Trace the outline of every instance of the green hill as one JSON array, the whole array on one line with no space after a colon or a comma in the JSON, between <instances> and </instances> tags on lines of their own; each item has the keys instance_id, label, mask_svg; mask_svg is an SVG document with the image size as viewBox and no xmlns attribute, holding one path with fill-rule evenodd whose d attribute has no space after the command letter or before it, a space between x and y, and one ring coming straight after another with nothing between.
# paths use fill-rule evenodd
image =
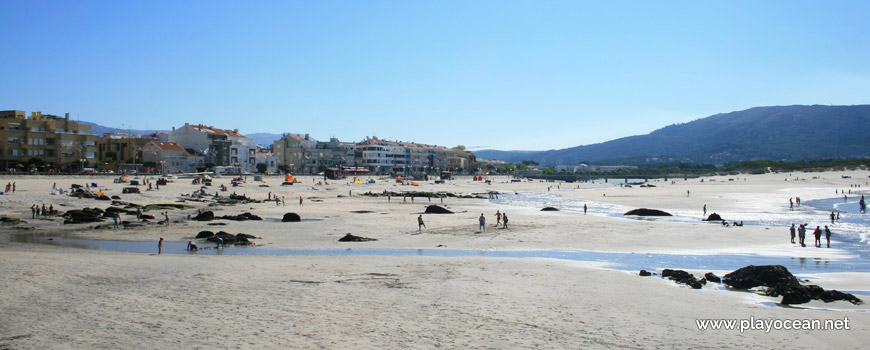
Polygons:
<instances>
[{"instance_id":1,"label":"green hill","mask_svg":"<svg viewBox=\"0 0 870 350\"><path fill-rule=\"evenodd\" d=\"M646 135L631 136L601 143L550 151L515 153L509 152L491 153L487 151L475 152L479 157L486 158L493 153L492 158L514 162L525 160L535 160L543 165L574 164L581 162L638 164L660 161L670 161L721 164L732 162L759 159L791 161L826 159L850 159L870 157L870 105L844 106L814 106L790 106L758 107L747 110L715 115L686 123L668 126Z\"/></svg>"}]
</instances>

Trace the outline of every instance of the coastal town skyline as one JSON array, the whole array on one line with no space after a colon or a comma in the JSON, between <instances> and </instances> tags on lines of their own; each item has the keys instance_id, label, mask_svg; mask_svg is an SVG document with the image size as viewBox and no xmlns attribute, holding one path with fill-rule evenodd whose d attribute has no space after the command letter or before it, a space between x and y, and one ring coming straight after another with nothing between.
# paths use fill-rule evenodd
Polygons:
<instances>
[{"instance_id":1,"label":"coastal town skyline","mask_svg":"<svg viewBox=\"0 0 870 350\"><path fill-rule=\"evenodd\" d=\"M4 4L0 17L11 30L0 33L9 54L0 57L8 83L0 87L1 108L59 114L69 112L73 119L119 128L145 129L185 121L238 126L244 134L283 130L356 141L368 135L433 144L464 145L471 149L536 150L565 148L647 133L663 126L757 106L802 104L843 105L865 104L870 86L870 69L863 62L870 49L861 35L870 29L862 17L870 5L858 2L736 2L705 4L681 2L667 4L560 2L534 3L481 1L472 3L334 2L164 2L124 3L93 1L85 2L16 2Z\"/></svg>"}]
</instances>

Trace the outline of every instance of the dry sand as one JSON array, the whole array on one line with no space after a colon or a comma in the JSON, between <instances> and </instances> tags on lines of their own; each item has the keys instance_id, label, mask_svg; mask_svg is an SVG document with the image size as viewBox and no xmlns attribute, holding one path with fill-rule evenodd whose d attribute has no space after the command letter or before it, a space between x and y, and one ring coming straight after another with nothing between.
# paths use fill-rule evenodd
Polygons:
<instances>
[{"instance_id":1,"label":"dry sand","mask_svg":"<svg viewBox=\"0 0 870 350\"><path fill-rule=\"evenodd\" d=\"M496 250L573 249L621 252L741 252L817 256L819 251L795 249L785 243L786 228L749 226L734 230L704 223L667 223L494 205L485 199L444 199L454 215L424 215L427 228L417 235L416 219L430 202L423 198L408 199L361 196L364 192L443 191L464 194L575 188L578 184L535 182L510 183L507 177L494 178L491 186L463 177L443 185L421 180L421 187L399 185L391 180L357 186L340 180L317 186L319 179L304 177L295 186L280 186L280 177L267 177L265 183L249 181L222 194L233 192L264 200L269 192L285 197L286 205L276 206L274 202L212 207L206 203L188 202L195 209L170 211L170 226L154 225L121 229L93 229L94 225L62 225L59 218L30 219L30 204L52 204L60 210L109 206L109 202L50 194L53 182L63 189L74 183L97 182L106 193L137 204L170 203L200 187L186 178L141 194L120 194L124 186L102 176L78 177L6 176L0 183L16 181L16 193L0 196L0 216L24 218L32 231L6 226L0 232L0 349L237 348L424 348L863 348L870 337L870 308L841 302L829 304L811 303L810 308L769 306L778 299L708 287L695 291L658 278L643 278L627 272L600 268L596 264L551 259L471 257L377 256L216 256L109 252L13 242L13 233L69 235L85 238L155 242L162 236L170 241L188 241L200 230L243 232L259 236L258 245L277 248L374 248ZM804 201L833 196L834 189L865 182L869 172L773 174L717 178L715 182L694 180L656 183L656 188L619 188L613 184L579 184L581 191L559 191L556 195L614 205L696 211L700 219L702 205L719 212L752 210L756 198L778 198L786 205L789 197L800 196ZM806 331L698 330L695 320L713 318L750 319L849 319L850 330ZM869 289L870 273L814 275L814 280L824 288ZM217 215L252 212L265 221L226 222L226 227L181 219L200 210L215 210ZM377 242L343 243L336 241L346 233L375 238ZM510 229L493 228L496 209L509 214ZM295 212L311 222L280 223L285 212ZM477 232L477 217L484 212L490 225L485 233ZM217 178L210 194L230 178ZM845 253L833 248L823 253L833 257Z\"/></svg>"}]
</instances>

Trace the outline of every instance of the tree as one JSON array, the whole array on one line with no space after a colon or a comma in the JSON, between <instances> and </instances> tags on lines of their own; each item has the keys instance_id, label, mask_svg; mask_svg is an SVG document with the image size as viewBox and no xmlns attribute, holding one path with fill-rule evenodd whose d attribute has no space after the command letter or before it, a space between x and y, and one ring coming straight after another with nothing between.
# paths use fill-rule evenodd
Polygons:
<instances>
[{"instance_id":1,"label":"tree","mask_svg":"<svg viewBox=\"0 0 870 350\"><path fill-rule=\"evenodd\" d=\"M290 172L290 168L289 165L285 164L281 164L277 166L278 170L285 173L289 173Z\"/></svg>"},{"instance_id":2,"label":"tree","mask_svg":"<svg viewBox=\"0 0 870 350\"><path fill-rule=\"evenodd\" d=\"M268 165L264 163L261 162L256 164L257 171L262 174L266 172L268 168Z\"/></svg>"},{"instance_id":3,"label":"tree","mask_svg":"<svg viewBox=\"0 0 870 350\"><path fill-rule=\"evenodd\" d=\"M531 160L524 160L520 163L527 166L538 166L539 164L538 162Z\"/></svg>"}]
</instances>

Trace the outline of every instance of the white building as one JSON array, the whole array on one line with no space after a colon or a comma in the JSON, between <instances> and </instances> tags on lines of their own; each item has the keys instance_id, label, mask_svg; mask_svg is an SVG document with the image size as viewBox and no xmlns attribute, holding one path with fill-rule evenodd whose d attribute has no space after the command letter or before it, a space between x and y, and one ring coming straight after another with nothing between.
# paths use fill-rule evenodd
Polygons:
<instances>
[{"instance_id":1,"label":"white building","mask_svg":"<svg viewBox=\"0 0 870 350\"><path fill-rule=\"evenodd\" d=\"M212 126L205 126L201 124L193 125L187 123L180 128L174 128L169 135L169 141L174 142L185 149L192 150L195 154L204 156L206 162L213 162L217 165L240 168L244 172L256 172L256 147L252 143L251 139L239 133L238 129L230 130L216 128Z\"/></svg>"},{"instance_id":2,"label":"white building","mask_svg":"<svg viewBox=\"0 0 870 350\"><path fill-rule=\"evenodd\" d=\"M154 161L157 165L157 170L164 173L194 172L198 166L200 167L204 165L203 158L195 156L184 149L177 144L172 142L156 141L150 141L142 147L142 153L143 161Z\"/></svg>"}]
</instances>

